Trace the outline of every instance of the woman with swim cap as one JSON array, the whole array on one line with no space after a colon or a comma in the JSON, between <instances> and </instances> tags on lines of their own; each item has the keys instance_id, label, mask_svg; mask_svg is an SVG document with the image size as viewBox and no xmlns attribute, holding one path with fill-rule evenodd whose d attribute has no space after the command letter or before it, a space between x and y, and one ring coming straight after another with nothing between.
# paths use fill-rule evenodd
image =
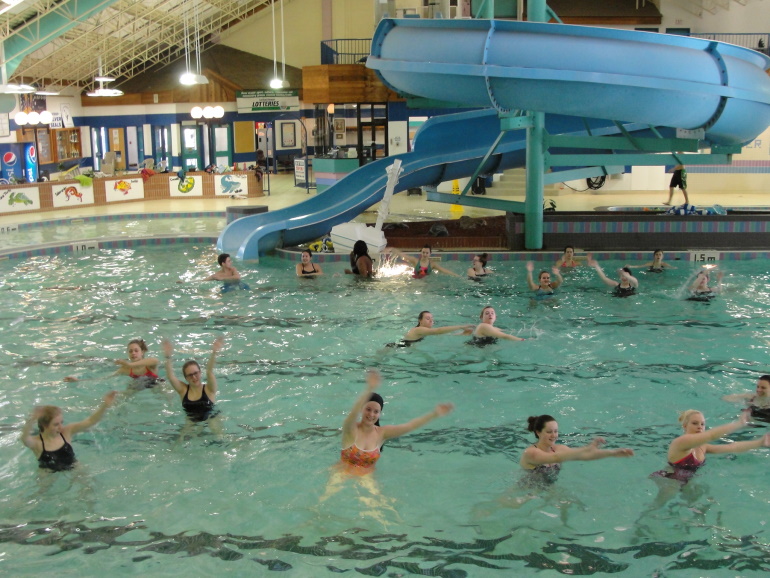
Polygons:
<instances>
[{"instance_id":1,"label":"woman with swim cap","mask_svg":"<svg viewBox=\"0 0 770 578\"><path fill-rule=\"evenodd\" d=\"M537 416L528 417L527 429L535 435L537 442L527 448L520 459L520 465L526 471L526 476L522 479L522 483L527 486L546 486L555 482L559 474L562 462L571 461L589 461L614 457L630 457L634 455L633 449L625 448L607 450L600 447L607 442L603 437L596 437L590 444L577 448L570 448L564 445L556 443L559 433L557 421L552 416L545 414Z\"/></svg>"}]
</instances>

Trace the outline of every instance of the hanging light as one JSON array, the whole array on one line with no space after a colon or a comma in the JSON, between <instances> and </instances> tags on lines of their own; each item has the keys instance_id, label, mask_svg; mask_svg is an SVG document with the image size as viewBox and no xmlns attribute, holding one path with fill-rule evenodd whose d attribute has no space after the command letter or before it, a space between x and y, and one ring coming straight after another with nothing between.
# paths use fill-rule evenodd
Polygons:
<instances>
[{"instance_id":1,"label":"hanging light","mask_svg":"<svg viewBox=\"0 0 770 578\"><path fill-rule=\"evenodd\" d=\"M275 89L279 89L289 85L285 80L285 62L282 62L283 79L279 78L278 79L277 58L276 28L275 23L275 0L272 1L272 21L273 43L274 67L274 76L270 83L270 88ZM283 39L283 1L281 0L281 23L282 45L282 60L285 61L285 55Z\"/></svg>"},{"instance_id":2,"label":"hanging light","mask_svg":"<svg viewBox=\"0 0 770 578\"><path fill-rule=\"evenodd\" d=\"M194 0L194 31L193 46L196 58L196 65L194 71L192 68L192 61L190 52L191 36L186 10L184 20L185 54L186 71L180 76L179 81L182 85L190 86L200 84L208 84L209 80L201 73L200 46L199 20L198 17L198 7Z\"/></svg>"},{"instance_id":3,"label":"hanging light","mask_svg":"<svg viewBox=\"0 0 770 578\"><path fill-rule=\"evenodd\" d=\"M98 73L93 80L99 83L99 87L85 94L90 97L112 97L121 96L124 94L122 90L104 87L104 83L113 81L114 78L103 74L101 55L98 58Z\"/></svg>"},{"instance_id":4,"label":"hanging light","mask_svg":"<svg viewBox=\"0 0 770 578\"><path fill-rule=\"evenodd\" d=\"M51 112L47 110L39 112L34 111L27 113L21 111L16 113L14 117L15 123L20 126L28 125L49 124L53 121L53 116Z\"/></svg>"}]
</instances>

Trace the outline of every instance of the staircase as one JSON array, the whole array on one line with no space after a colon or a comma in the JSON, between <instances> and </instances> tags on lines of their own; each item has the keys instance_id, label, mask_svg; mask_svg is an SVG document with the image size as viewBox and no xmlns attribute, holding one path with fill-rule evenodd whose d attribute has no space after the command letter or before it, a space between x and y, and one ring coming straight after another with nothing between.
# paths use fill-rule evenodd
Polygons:
<instances>
[{"instance_id":1,"label":"staircase","mask_svg":"<svg viewBox=\"0 0 770 578\"><path fill-rule=\"evenodd\" d=\"M729 10L732 4L737 4L744 5L750 0L668 0L673 4L677 5L684 10L697 17L701 17L704 11L715 14L722 10Z\"/></svg>"},{"instance_id":2,"label":"staircase","mask_svg":"<svg viewBox=\"0 0 770 578\"><path fill-rule=\"evenodd\" d=\"M526 183L526 169L522 168L506 169L499 180L494 182L493 186L487 189L487 194L496 197L525 197ZM544 188L544 194L548 196L558 196L561 192L557 185L546 185Z\"/></svg>"}]
</instances>

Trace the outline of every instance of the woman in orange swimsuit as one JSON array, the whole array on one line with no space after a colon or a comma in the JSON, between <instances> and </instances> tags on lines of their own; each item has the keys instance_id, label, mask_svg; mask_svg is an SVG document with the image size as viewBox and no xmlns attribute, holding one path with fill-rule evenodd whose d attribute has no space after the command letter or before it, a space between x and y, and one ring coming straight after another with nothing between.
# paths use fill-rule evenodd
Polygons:
<instances>
[{"instance_id":1,"label":"woman in orange swimsuit","mask_svg":"<svg viewBox=\"0 0 770 578\"><path fill-rule=\"evenodd\" d=\"M374 391L381 383L380 373L370 369L367 373L367 387L355 402L351 411L343 423L342 449L339 465L344 471L357 475L364 475L372 472L379 457L383 443L387 440L401 436L425 425L437 417L445 416L453 410L453 405L449 403L437 404L433 411L403 424L380 426L379 419L384 403L382 397ZM360 421L356 421L360 415Z\"/></svg>"},{"instance_id":2,"label":"woman in orange swimsuit","mask_svg":"<svg viewBox=\"0 0 770 578\"><path fill-rule=\"evenodd\" d=\"M688 482L705 462L706 454L742 453L754 449L770 446L770 434L748 441L743 441L716 445L709 443L725 436L745 426L748 422L749 411L742 412L738 420L706 430L704 415L699 411L690 409L680 414L679 421L685 433L671 442L668 452L668 463L672 470L663 470L653 473L652 477L663 477L676 480L684 484Z\"/></svg>"}]
</instances>

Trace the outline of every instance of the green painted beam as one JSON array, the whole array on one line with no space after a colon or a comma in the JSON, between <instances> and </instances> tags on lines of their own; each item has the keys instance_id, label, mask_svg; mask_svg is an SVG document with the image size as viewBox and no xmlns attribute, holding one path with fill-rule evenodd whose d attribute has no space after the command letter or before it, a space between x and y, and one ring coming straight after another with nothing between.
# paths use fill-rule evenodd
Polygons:
<instances>
[{"instance_id":1,"label":"green painted beam","mask_svg":"<svg viewBox=\"0 0 770 578\"><path fill-rule=\"evenodd\" d=\"M549 135L545 138L547 146L554 147L584 148L614 150L635 150L649 152L669 152L673 151L692 152L699 152L698 139L670 139L636 138L632 140L622 136L600 136L596 137L585 136Z\"/></svg>"},{"instance_id":2,"label":"green painted beam","mask_svg":"<svg viewBox=\"0 0 770 578\"><path fill-rule=\"evenodd\" d=\"M604 165L643 166L660 166L681 164L677 159L681 158L682 164L691 165L720 164L731 164L731 158L730 154L707 154L687 155L678 157L673 154L648 154L640 153L618 154L554 154L546 153L546 168L555 167L579 167Z\"/></svg>"},{"instance_id":3,"label":"green painted beam","mask_svg":"<svg viewBox=\"0 0 770 578\"><path fill-rule=\"evenodd\" d=\"M546 185L572 180L597 177L609 174L621 174L624 170L624 166L609 166L603 167L599 166L597 167L588 167L577 169L552 172L544 174L543 183Z\"/></svg>"},{"instance_id":4,"label":"green painted beam","mask_svg":"<svg viewBox=\"0 0 770 578\"><path fill-rule=\"evenodd\" d=\"M529 128L533 126L533 119L529 116L518 116L514 117L500 117L501 126L501 130L506 131L510 131Z\"/></svg>"},{"instance_id":5,"label":"green painted beam","mask_svg":"<svg viewBox=\"0 0 770 578\"><path fill-rule=\"evenodd\" d=\"M58 37L117 2L117 0L64 0L52 11L27 25L25 29L15 34L3 42L4 57L6 64L6 79L10 77L16 70L24 57L39 49Z\"/></svg>"},{"instance_id":6,"label":"green painted beam","mask_svg":"<svg viewBox=\"0 0 770 578\"><path fill-rule=\"evenodd\" d=\"M517 201L512 201L476 196L467 196L463 197L455 194L426 191L426 198L430 201L468 206L487 209L519 213L524 213L524 203Z\"/></svg>"}]
</instances>

